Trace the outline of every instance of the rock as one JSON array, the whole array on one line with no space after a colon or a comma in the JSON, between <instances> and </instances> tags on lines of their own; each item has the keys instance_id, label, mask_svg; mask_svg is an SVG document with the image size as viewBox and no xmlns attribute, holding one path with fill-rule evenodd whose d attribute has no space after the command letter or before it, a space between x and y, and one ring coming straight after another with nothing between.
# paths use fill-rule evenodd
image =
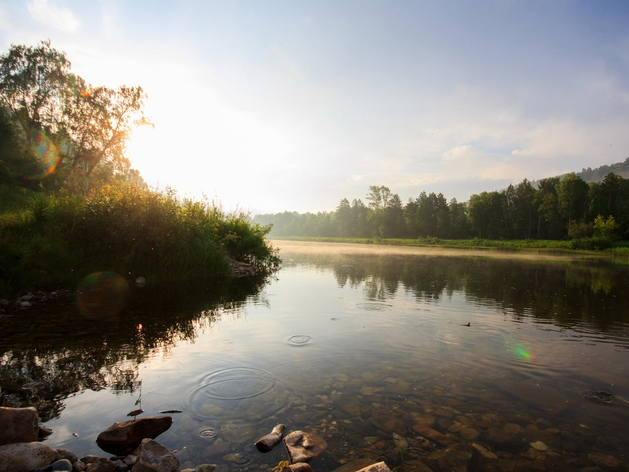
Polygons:
<instances>
[{"instance_id":1,"label":"rock","mask_svg":"<svg viewBox=\"0 0 629 472\"><path fill-rule=\"evenodd\" d=\"M210 459L223 456L230 451L230 442L223 442L221 443L217 443L209 446L205 448L201 454L202 459Z\"/></svg>"},{"instance_id":2,"label":"rock","mask_svg":"<svg viewBox=\"0 0 629 472\"><path fill-rule=\"evenodd\" d=\"M334 470L333 472L354 472L362 469L368 466L373 463L373 460L369 458L360 458L348 463L341 466Z\"/></svg>"},{"instance_id":3,"label":"rock","mask_svg":"<svg viewBox=\"0 0 629 472\"><path fill-rule=\"evenodd\" d=\"M3 425L0 429L0 446L7 444L18 443L29 443L37 440L39 432L39 421L37 411L34 407L21 408L0 407L0 425Z\"/></svg>"},{"instance_id":4,"label":"rock","mask_svg":"<svg viewBox=\"0 0 629 472\"><path fill-rule=\"evenodd\" d=\"M90 462L86 469L86 472L116 472L116 465L111 461L105 458L98 457L96 461Z\"/></svg>"},{"instance_id":5,"label":"rock","mask_svg":"<svg viewBox=\"0 0 629 472\"><path fill-rule=\"evenodd\" d=\"M514 436L504 431L495 428L491 428L486 430L483 436L484 440L500 449L507 450L510 452L518 452L521 448L521 444L519 440Z\"/></svg>"},{"instance_id":6,"label":"rock","mask_svg":"<svg viewBox=\"0 0 629 472\"><path fill-rule=\"evenodd\" d=\"M66 449L55 449L58 454L59 459L66 459L72 464L77 463L78 459L77 455L73 452Z\"/></svg>"},{"instance_id":7,"label":"rock","mask_svg":"<svg viewBox=\"0 0 629 472\"><path fill-rule=\"evenodd\" d=\"M307 433L300 431L296 431L291 433L284 438L284 442L286 446L289 455L290 461L293 464L300 462L308 462L320 454L327 449L327 443L321 436L311 433Z\"/></svg>"},{"instance_id":8,"label":"rock","mask_svg":"<svg viewBox=\"0 0 629 472\"><path fill-rule=\"evenodd\" d=\"M588 458L597 466L607 471L615 471L621 468L622 464L619 460L611 456L600 453L592 453L588 454Z\"/></svg>"},{"instance_id":9,"label":"rock","mask_svg":"<svg viewBox=\"0 0 629 472\"><path fill-rule=\"evenodd\" d=\"M254 444L256 446L257 450L263 453L268 452L274 448L281 440L283 436L285 429L285 425L279 424L273 428L271 433L268 434L257 440Z\"/></svg>"},{"instance_id":10,"label":"rock","mask_svg":"<svg viewBox=\"0 0 629 472\"><path fill-rule=\"evenodd\" d=\"M378 462L363 468L356 472L391 472L391 471L387 465L383 462Z\"/></svg>"},{"instance_id":11,"label":"rock","mask_svg":"<svg viewBox=\"0 0 629 472\"><path fill-rule=\"evenodd\" d=\"M357 403L349 403L351 404L346 404L341 407L341 410L353 417L355 417L359 416L361 412L360 407Z\"/></svg>"},{"instance_id":12,"label":"rock","mask_svg":"<svg viewBox=\"0 0 629 472\"><path fill-rule=\"evenodd\" d=\"M482 446L476 443L472 443L471 446L477 450L481 455L483 457L487 459L491 459L493 460L498 459L498 456L492 452L489 451Z\"/></svg>"},{"instance_id":13,"label":"rock","mask_svg":"<svg viewBox=\"0 0 629 472\"><path fill-rule=\"evenodd\" d=\"M427 459L430 467L437 470L451 472L466 472L469 470L476 470L476 465L478 458L478 451L465 444L452 444L444 450L436 451L428 455Z\"/></svg>"},{"instance_id":14,"label":"rock","mask_svg":"<svg viewBox=\"0 0 629 472\"><path fill-rule=\"evenodd\" d=\"M413 429L418 433L424 437L440 444L444 446L450 445L453 441L439 432L427 426L417 423L413 425Z\"/></svg>"},{"instance_id":15,"label":"rock","mask_svg":"<svg viewBox=\"0 0 629 472\"><path fill-rule=\"evenodd\" d=\"M434 471L420 460L408 460L404 462L404 470L411 472L432 472Z\"/></svg>"},{"instance_id":16,"label":"rock","mask_svg":"<svg viewBox=\"0 0 629 472\"><path fill-rule=\"evenodd\" d=\"M402 420L395 418L391 418L386 421L380 426L382 430L388 433L392 433L403 434L407 432L407 428L405 424Z\"/></svg>"},{"instance_id":17,"label":"rock","mask_svg":"<svg viewBox=\"0 0 629 472\"><path fill-rule=\"evenodd\" d=\"M213 472L216 470L217 466L214 464L202 464L198 466L197 466L195 470L195 472Z\"/></svg>"},{"instance_id":18,"label":"rock","mask_svg":"<svg viewBox=\"0 0 629 472\"><path fill-rule=\"evenodd\" d=\"M480 435L480 433L476 430L472 428L466 427L464 427L460 432L460 434L461 438L468 441L472 441L477 439Z\"/></svg>"},{"instance_id":19,"label":"rock","mask_svg":"<svg viewBox=\"0 0 629 472\"><path fill-rule=\"evenodd\" d=\"M142 439L142 441L137 451L138 459L132 470L134 472L177 472L180 464L178 459L166 448L158 442L152 439Z\"/></svg>"},{"instance_id":20,"label":"rock","mask_svg":"<svg viewBox=\"0 0 629 472\"><path fill-rule=\"evenodd\" d=\"M299 463L291 464L288 468L293 472L312 472L312 469L310 465L306 463L300 462Z\"/></svg>"},{"instance_id":21,"label":"rock","mask_svg":"<svg viewBox=\"0 0 629 472\"><path fill-rule=\"evenodd\" d=\"M65 459L61 459L54 462L46 467L37 469L31 472L73 472L73 465L69 460Z\"/></svg>"},{"instance_id":22,"label":"rock","mask_svg":"<svg viewBox=\"0 0 629 472\"><path fill-rule=\"evenodd\" d=\"M254 426L248 423L232 421L221 425L220 430L221 435L229 442L240 443L250 442L255 432Z\"/></svg>"},{"instance_id":23,"label":"rock","mask_svg":"<svg viewBox=\"0 0 629 472\"><path fill-rule=\"evenodd\" d=\"M408 449L408 441L402 436L396 433L392 433L393 439L393 441L395 445L395 447L403 451L407 449Z\"/></svg>"},{"instance_id":24,"label":"rock","mask_svg":"<svg viewBox=\"0 0 629 472\"><path fill-rule=\"evenodd\" d=\"M239 453L230 453L226 455L221 458L222 460L227 462L231 462L240 467L241 467L250 463L250 459L246 454L238 452Z\"/></svg>"},{"instance_id":25,"label":"rock","mask_svg":"<svg viewBox=\"0 0 629 472\"><path fill-rule=\"evenodd\" d=\"M531 442L530 445L531 447L538 451L544 452L548 450L548 446L541 441Z\"/></svg>"},{"instance_id":26,"label":"rock","mask_svg":"<svg viewBox=\"0 0 629 472\"><path fill-rule=\"evenodd\" d=\"M160 416L156 417L149 417L125 421L119 423L115 423L106 430L100 433L96 440L99 447L105 451L115 454L128 451L134 448L140 444L142 440L148 438L153 439L165 431L169 429L172 424L172 417L168 416Z\"/></svg>"},{"instance_id":27,"label":"rock","mask_svg":"<svg viewBox=\"0 0 629 472\"><path fill-rule=\"evenodd\" d=\"M26 443L19 443L7 444L0 446L0 472L29 472L33 470L47 466L57 460L58 456L56 451L44 443L36 442L28 442Z\"/></svg>"},{"instance_id":28,"label":"rock","mask_svg":"<svg viewBox=\"0 0 629 472\"><path fill-rule=\"evenodd\" d=\"M38 438L39 440L44 439L51 435L53 432L53 430L49 428L44 427L40 425L39 427L38 425Z\"/></svg>"}]
</instances>

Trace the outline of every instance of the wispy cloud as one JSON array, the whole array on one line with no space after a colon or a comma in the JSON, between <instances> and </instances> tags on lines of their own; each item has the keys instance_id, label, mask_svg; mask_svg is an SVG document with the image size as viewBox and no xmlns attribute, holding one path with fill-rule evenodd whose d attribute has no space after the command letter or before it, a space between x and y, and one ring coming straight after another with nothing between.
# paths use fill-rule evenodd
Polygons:
<instances>
[{"instance_id":1,"label":"wispy cloud","mask_svg":"<svg viewBox=\"0 0 629 472\"><path fill-rule=\"evenodd\" d=\"M78 30L80 26L80 21L69 9L50 4L48 0L35 0L27 4L28 11L34 19L40 23L51 27L57 29L68 32L73 32Z\"/></svg>"}]
</instances>

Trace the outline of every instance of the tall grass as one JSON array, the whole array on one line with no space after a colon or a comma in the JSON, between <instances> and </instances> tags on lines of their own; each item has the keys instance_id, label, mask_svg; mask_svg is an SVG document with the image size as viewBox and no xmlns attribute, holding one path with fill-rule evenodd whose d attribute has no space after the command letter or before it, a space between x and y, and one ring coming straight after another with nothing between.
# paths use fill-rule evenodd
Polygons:
<instances>
[{"instance_id":1,"label":"tall grass","mask_svg":"<svg viewBox=\"0 0 629 472\"><path fill-rule=\"evenodd\" d=\"M264 238L269 229L248 221L247 215L240 213L224 213L221 208L206 201L179 199L173 191L160 192L128 184L119 183L98 190L87 196L64 194L48 195L37 193L30 197L27 206L19 211L3 212L0 219L0 292L15 292L28 287L72 286L89 273L105 270L114 272L131 279L140 276L153 281L184 280L230 273L228 258L252 264L260 271L272 270L279 263L276 253Z\"/></svg>"}]
</instances>

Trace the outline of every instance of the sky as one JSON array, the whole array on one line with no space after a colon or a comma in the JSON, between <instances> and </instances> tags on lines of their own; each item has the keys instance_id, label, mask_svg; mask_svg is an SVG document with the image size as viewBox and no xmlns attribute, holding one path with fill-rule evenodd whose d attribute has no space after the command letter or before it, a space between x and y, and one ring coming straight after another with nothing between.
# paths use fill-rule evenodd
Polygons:
<instances>
[{"instance_id":1,"label":"sky","mask_svg":"<svg viewBox=\"0 0 629 472\"><path fill-rule=\"evenodd\" d=\"M72 61L72 71L95 86L140 85L148 95L144 110L156 126L137 128L129 141L127 156L148 184L161 190L171 187L183 197L208 198L227 210L257 213L334 211L342 198L364 200L370 185L386 185L405 202L425 191L466 202L473 193L503 189L526 178L533 180L626 160L629 150L629 2L606 0L479 0L475 1L339 0L198 1L188 0L0 0L0 48L4 54L12 44L34 45L47 38Z\"/></svg>"}]
</instances>

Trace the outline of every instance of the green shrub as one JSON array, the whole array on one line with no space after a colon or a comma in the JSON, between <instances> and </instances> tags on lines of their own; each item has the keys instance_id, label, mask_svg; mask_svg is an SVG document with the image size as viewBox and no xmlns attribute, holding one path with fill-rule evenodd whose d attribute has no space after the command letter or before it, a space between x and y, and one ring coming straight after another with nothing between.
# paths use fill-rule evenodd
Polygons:
<instances>
[{"instance_id":1,"label":"green shrub","mask_svg":"<svg viewBox=\"0 0 629 472\"><path fill-rule=\"evenodd\" d=\"M46 195L40 192L31 198L26 209L10 218L0 218L0 273L6 280L0 291L12 291L35 285L72 285L89 273L103 270L112 271L130 278L141 276L153 281L185 280L229 273L230 269L227 257L253 264L261 271L272 270L278 266L279 258L264 238L270 228L250 223L245 214L226 214L215 205L188 199L180 200L173 191L159 192L126 183L117 183L92 192L86 196L66 194Z\"/></svg>"}]
</instances>

